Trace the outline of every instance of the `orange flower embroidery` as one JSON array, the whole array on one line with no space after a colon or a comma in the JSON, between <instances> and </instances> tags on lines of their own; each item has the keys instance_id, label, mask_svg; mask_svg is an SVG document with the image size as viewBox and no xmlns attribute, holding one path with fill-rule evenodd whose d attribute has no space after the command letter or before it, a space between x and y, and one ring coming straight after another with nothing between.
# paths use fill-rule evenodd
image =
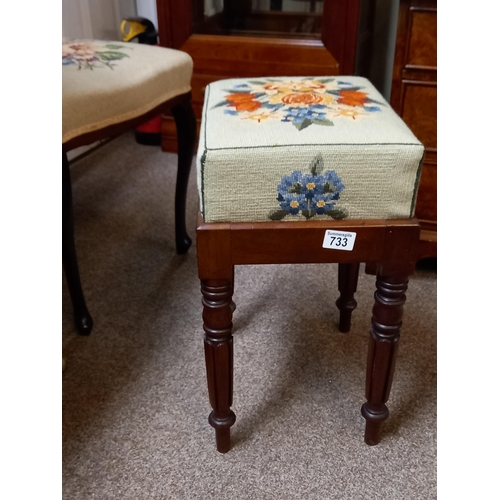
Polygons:
<instances>
[{"instance_id":1,"label":"orange flower embroidery","mask_svg":"<svg viewBox=\"0 0 500 500\"><path fill-rule=\"evenodd\" d=\"M253 101L255 96L252 94L243 93L239 94L229 94L226 98L231 104L229 105L235 106L237 111L247 111L251 112L256 110L261 107L261 103L257 101Z\"/></svg>"},{"instance_id":2,"label":"orange flower embroidery","mask_svg":"<svg viewBox=\"0 0 500 500\"><path fill-rule=\"evenodd\" d=\"M311 106L319 104L324 105L328 105L334 102L334 98L332 95L325 93L322 94L314 92L293 92L285 94L278 93L270 96L268 101L272 104L284 104L302 108L307 108Z\"/></svg>"},{"instance_id":3,"label":"orange flower embroidery","mask_svg":"<svg viewBox=\"0 0 500 500\"><path fill-rule=\"evenodd\" d=\"M340 97L338 101L340 105L341 104L352 106L362 106L367 100L367 95L366 93L353 90L342 90L340 93Z\"/></svg>"},{"instance_id":4,"label":"orange flower embroidery","mask_svg":"<svg viewBox=\"0 0 500 500\"><path fill-rule=\"evenodd\" d=\"M227 100L236 103L242 102L251 101L256 97L252 94L248 93L237 93L235 94L231 94L227 96L226 97Z\"/></svg>"},{"instance_id":5,"label":"orange flower embroidery","mask_svg":"<svg viewBox=\"0 0 500 500\"><path fill-rule=\"evenodd\" d=\"M314 93L292 93L286 95L282 98L282 102L286 104L317 104L322 102L323 100L322 96Z\"/></svg>"},{"instance_id":6,"label":"orange flower embroidery","mask_svg":"<svg viewBox=\"0 0 500 500\"><path fill-rule=\"evenodd\" d=\"M256 110L260 108L261 107L261 103L257 101L249 101L247 102L243 102L235 105L237 111L247 111L251 112Z\"/></svg>"}]
</instances>

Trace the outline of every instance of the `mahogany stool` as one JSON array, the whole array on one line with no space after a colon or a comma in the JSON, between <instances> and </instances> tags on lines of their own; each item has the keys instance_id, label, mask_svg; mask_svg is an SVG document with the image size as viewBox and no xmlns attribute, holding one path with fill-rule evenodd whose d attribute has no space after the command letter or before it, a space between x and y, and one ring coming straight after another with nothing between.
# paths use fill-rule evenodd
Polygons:
<instances>
[{"instance_id":1,"label":"mahogany stool","mask_svg":"<svg viewBox=\"0 0 500 500\"><path fill-rule=\"evenodd\" d=\"M186 195L189 176L196 140L196 120L191 103L191 82L193 62L189 55L181 51L148 45L94 40L63 41L62 48L62 126L62 244L63 265L72 302L75 325L79 334L89 335L94 324L87 308L81 284L74 239L71 178L67 152L75 148L124 133L170 110L174 118L178 134L178 166L175 199L175 230L176 250L178 254L186 254L192 243L186 230L185 217Z\"/></svg>"},{"instance_id":2,"label":"mahogany stool","mask_svg":"<svg viewBox=\"0 0 500 500\"><path fill-rule=\"evenodd\" d=\"M215 428L217 450L224 453L230 450L230 428L237 418L231 409L233 388L233 346L232 331L234 266L248 264L339 263L339 298L336 303L340 311L339 330L349 332L360 262L377 271L376 287L369 341L365 401L361 411L366 421L365 442L372 446L380 442L382 422L389 416L387 405L393 376L408 279L415 267L420 228L413 215L424 148L368 80L362 77L326 77L237 79L214 82L206 88L197 162L198 184L201 209L197 230L198 271L201 283L205 353L209 396L212 409L208 422Z\"/></svg>"}]
</instances>

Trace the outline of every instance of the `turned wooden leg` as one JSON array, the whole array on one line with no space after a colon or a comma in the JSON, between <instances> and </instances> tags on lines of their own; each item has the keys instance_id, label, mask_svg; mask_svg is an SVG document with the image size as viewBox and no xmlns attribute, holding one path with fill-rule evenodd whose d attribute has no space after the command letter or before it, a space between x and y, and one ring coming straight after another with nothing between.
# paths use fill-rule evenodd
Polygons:
<instances>
[{"instance_id":1,"label":"turned wooden leg","mask_svg":"<svg viewBox=\"0 0 500 500\"><path fill-rule=\"evenodd\" d=\"M231 297L233 296L234 292L234 267L233 267L231 283ZM236 309L236 305L232 299L231 301L231 309L233 313Z\"/></svg>"},{"instance_id":2,"label":"turned wooden leg","mask_svg":"<svg viewBox=\"0 0 500 500\"><path fill-rule=\"evenodd\" d=\"M228 452L230 448L230 427L234 424L236 417L231 409L233 389L233 349L232 326L232 284L231 280L201 280L201 289L203 296L203 317L205 336L204 342L205 346L205 356L210 403L213 409L209 417L209 422L215 429L217 450L222 453Z\"/></svg>"},{"instance_id":3,"label":"turned wooden leg","mask_svg":"<svg viewBox=\"0 0 500 500\"><path fill-rule=\"evenodd\" d=\"M352 311L356 308L357 303L354 297L357 287L360 263L339 263L338 268L338 289L340 292L340 297L337 299L336 304L340 312L339 325L339 330L345 333L350 332Z\"/></svg>"},{"instance_id":4,"label":"turned wooden leg","mask_svg":"<svg viewBox=\"0 0 500 500\"><path fill-rule=\"evenodd\" d=\"M63 265L74 312L74 320L77 330L80 335L90 335L93 325L93 321L88 311L83 293L81 284L74 239L73 215L72 210L72 192L69 165L66 153L63 152L62 157L62 251Z\"/></svg>"},{"instance_id":5,"label":"turned wooden leg","mask_svg":"<svg viewBox=\"0 0 500 500\"><path fill-rule=\"evenodd\" d=\"M185 254L193 243L186 230L186 199L189 176L194 153L196 138L196 118L190 100L187 100L173 107L171 111L175 121L178 135L178 167L175 200L175 224L176 250L178 254Z\"/></svg>"},{"instance_id":6,"label":"turned wooden leg","mask_svg":"<svg viewBox=\"0 0 500 500\"><path fill-rule=\"evenodd\" d=\"M362 407L362 415L366 419L365 442L369 445L377 445L380 440L382 422L388 418L389 412L386 403L389 398L394 372L404 306L406 298L405 294L408 284L408 276L389 276L383 277L378 273L376 283L375 302L372 314L372 326L370 332L366 385L366 395L367 401Z\"/></svg>"}]
</instances>

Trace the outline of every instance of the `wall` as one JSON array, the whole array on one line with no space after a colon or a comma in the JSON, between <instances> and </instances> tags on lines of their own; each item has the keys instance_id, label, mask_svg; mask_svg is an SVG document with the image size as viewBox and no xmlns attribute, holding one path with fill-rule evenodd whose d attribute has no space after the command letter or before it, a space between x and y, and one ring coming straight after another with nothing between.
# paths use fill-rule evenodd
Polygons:
<instances>
[{"instance_id":1,"label":"wall","mask_svg":"<svg viewBox=\"0 0 500 500\"><path fill-rule=\"evenodd\" d=\"M375 1L375 9L373 23L374 30L371 50L370 65L367 76L389 102L390 98L395 49L399 6L399 0L368 0Z\"/></svg>"},{"instance_id":2,"label":"wall","mask_svg":"<svg viewBox=\"0 0 500 500\"><path fill-rule=\"evenodd\" d=\"M120 40L121 36L119 28L123 18L129 16L135 16L137 11L136 8L135 0L62 0L62 34L63 38L86 38L110 40Z\"/></svg>"},{"instance_id":3,"label":"wall","mask_svg":"<svg viewBox=\"0 0 500 500\"><path fill-rule=\"evenodd\" d=\"M137 15L148 19L152 22L158 30L158 25L156 4L156 0L136 0L137 10Z\"/></svg>"}]
</instances>

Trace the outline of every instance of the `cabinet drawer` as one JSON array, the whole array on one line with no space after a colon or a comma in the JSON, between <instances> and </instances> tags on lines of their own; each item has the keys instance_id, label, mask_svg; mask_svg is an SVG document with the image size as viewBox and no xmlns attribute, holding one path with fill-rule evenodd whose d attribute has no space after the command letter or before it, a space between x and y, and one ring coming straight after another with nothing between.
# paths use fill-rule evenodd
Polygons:
<instances>
[{"instance_id":1,"label":"cabinet drawer","mask_svg":"<svg viewBox=\"0 0 500 500\"><path fill-rule=\"evenodd\" d=\"M403 96L401 110L401 115L403 119L417 137L426 147L436 149L437 147L437 84L434 82L423 82L403 80Z\"/></svg>"},{"instance_id":2,"label":"cabinet drawer","mask_svg":"<svg viewBox=\"0 0 500 500\"><path fill-rule=\"evenodd\" d=\"M410 30L409 45L407 55L406 66L415 68L436 69L437 65L437 11L434 9L422 9L415 7L410 9Z\"/></svg>"}]
</instances>

